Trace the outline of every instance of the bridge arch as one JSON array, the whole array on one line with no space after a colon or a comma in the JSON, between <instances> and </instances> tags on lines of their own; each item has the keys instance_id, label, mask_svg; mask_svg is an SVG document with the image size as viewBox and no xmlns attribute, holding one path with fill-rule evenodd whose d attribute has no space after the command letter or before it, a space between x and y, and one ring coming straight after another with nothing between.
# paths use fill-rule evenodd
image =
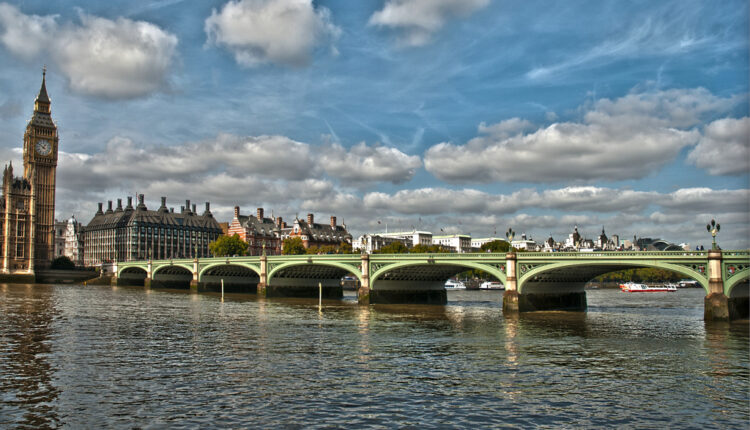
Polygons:
<instances>
[{"instance_id":1,"label":"bridge arch","mask_svg":"<svg viewBox=\"0 0 750 430\"><path fill-rule=\"evenodd\" d=\"M227 261L225 262L221 262L213 263L201 268L198 276L200 281L203 281L204 274L209 275L212 271L223 268L230 269L235 268L239 270L243 270L251 272L260 277L261 272L260 267L255 265L239 262L231 262Z\"/></svg>"},{"instance_id":2,"label":"bridge arch","mask_svg":"<svg viewBox=\"0 0 750 430\"><path fill-rule=\"evenodd\" d=\"M180 264L173 264L169 265L163 265L159 266L153 270L151 284L152 288L158 287L188 289L193 278L192 268L190 268Z\"/></svg>"},{"instance_id":3,"label":"bridge arch","mask_svg":"<svg viewBox=\"0 0 750 430\"><path fill-rule=\"evenodd\" d=\"M426 259L425 260L397 262L380 267L371 274L370 279L372 289L376 289L376 281L380 279L384 279L384 275L394 272L400 273L396 277L403 278L408 278L410 268L422 268L420 267L434 268L434 276L430 276L429 271L422 276L416 275L416 270L413 277L423 277L430 280L441 280L444 282L453 276L466 270L474 269L483 271L495 277L499 281L504 284L506 283L506 275L504 271L505 262L502 263L502 267L494 266L489 264L458 260L447 262L438 260L433 262L433 261Z\"/></svg>"},{"instance_id":4,"label":"bridge arch","mask_svg":"<svg viewBox=\"0 0 750 430\"><path fill-rule=\"evenodd\" d=\"M709 291L708 280L706 275L687 266L665 262L639 261L597 261L585 260L583 261L566 261L551 263L546 263L535 265L530 263L528 271L523 269L524 263L519 262L518 266L520 274L518 282L518 292L523 293L525 287L533 288L532 283L536 286L546 283L552 284L557 283L580 284L578 289L582 290L583 284L598 276L615 271L636 268L658 268L677 273L695 280L702 286L707 295ZM574 274L569 273L572 269L576 270Z\"/></svg>"},{"instance_id":5,"label":"bridge arch","mask_svg":"<svg viewBox=\"0 0 750 430\"><path fill-rule=\"evenodd\" d=\"M220 291L222 282L227 292L241 292L246 293L250 292L257 293L257 286L260 281L260 268L254 265L241 262L232 262L228 260L210 264L200 269L198 276L199 284L206 290Z\"/></svg>"},{"instance_id":6,"label":"bridge arch","mask_svg":"<svg viewBox=\"0 0 750 430\"><path fill-rule=\"evenodd\" d=\"M742 270L735 273L727 280L725 280L725 296L730 297L741 295L746 295L744 291L740 292L740 288L745 289L747 288L742 285L746 285L750 277L750 268L746 268Z\"/></svg>"},{"instance_id":7,"label":"bridge arch","mask_svg":"<svg viewBox=\"0 0 750 430\"><path fill-rule=\"evenodd\" d=\"M120 269L117 274L118 285L144 286L145 279L147 278L148 274L145 268L143 268L136 266L128 266Z\"/></svg>"},{"instance_id":8,"label":"bridge arch","mask_svg":"<svg viewBox=\"0 0 750 430\"><path fill-rule=\"evenodd\" d=\"M354 275L361 284L362 278L362 273L359 268L349 264L332 261L311 261L306 260L302 261L293 261L276 265L268 272L267 281L271 285L274 278L289 277L293 277L298 274L302 276L309 276L313 277L317 274L327 276L335 276L333 272L341 274L339 278L349 274ZM314 270L322 267L339 270ZM302 270L294 270L296 269L304 269ZM311 270L303 270L305 269L313 269Z\"/></svg>"}]
</instances>

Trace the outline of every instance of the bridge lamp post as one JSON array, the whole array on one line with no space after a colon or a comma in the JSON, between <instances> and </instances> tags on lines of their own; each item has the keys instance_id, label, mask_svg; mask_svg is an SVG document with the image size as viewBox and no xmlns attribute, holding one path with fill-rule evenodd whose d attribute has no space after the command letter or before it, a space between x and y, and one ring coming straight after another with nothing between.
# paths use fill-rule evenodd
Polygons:
<instances>
[{"instance_id":1,"label":"bridge lamp post","mask_svg":"<svg viewBox=\"0 0 750 430\"><path fill-rule=\"evenodd\" d=\"M707 224L707 231L711 233L712 237L712 250L716 250L717 248L716 241L715 239L717 234L720 230L720 224L716 223L714 219L712 219L710 223L711 224Z\"/></svg>"},{"instance_id":2,"label":"bridge lamp post","mask_svg":"<svg viewBox=\"0 0 750 430\"><path fill-rule=\"evenodd\" d=\"M505 234L508 241L510 245L510 247L509 251L512 252L512 242L515 236L516 232L511 229L513 228L509 228L507 232Z\"/></svg>"}]
</instances>

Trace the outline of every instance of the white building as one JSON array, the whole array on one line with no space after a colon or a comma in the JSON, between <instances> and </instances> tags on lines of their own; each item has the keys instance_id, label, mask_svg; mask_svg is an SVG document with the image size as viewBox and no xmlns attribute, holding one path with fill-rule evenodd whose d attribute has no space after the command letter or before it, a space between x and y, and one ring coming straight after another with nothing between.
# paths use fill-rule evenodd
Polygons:
<instances>
[{"instance_id":1,"label":"white building","mask_svg":"<svg viewBox=\"0 0 750 430\"><path fill-rule=\"evenodd\" d=\"M60 257L64 255L65 245L65 234L67 223L66 221L59 221L55 220L54 227L54 252L53 259Z\"/></svg>"},{"instance_id":2,"label":"white building","mask_svg":"<svg viewBox=\"0 0 750 430\"><path fill-rule=\"evenodd\" d=\"M371 254L376 251L378 251L383 247L391 244L395 242L401 242L408 248L412 248L412 239L407 237L390 237L377 234L365 234L352 242L353 249L364 250L367 254Z\"/></svg>"},{"instance_id":3,"label":"white building","mask_svg":"<svg viewBox=\"0 0 750 430\"><path fill-rule=\"evenodd\" d=\"M455 234L454 235L432 236L432 245L438 245L450 248L455 252L460 253L472 252L472 245L471 236L467 235Z\"/></svg>"},{"instance_id":4,"label":"white building","mask_svg":"<svg viewBox=\"0 0 750 430\"><path fill-rule=\"evenodd\" d=\"M84 251L83 253L84 245L81 224L72 216L67 222L65 231L65 235L64 255L68 257L76 266L83 266L84 262Z\"/></svg>"},{"instance_id":5,"label":"white building","mask_svg":"<svg viewBox=\"0 0 750 430\"><path fill-rule=\"evenodd\" d=\"M522 234L521 240L515 240L511 242L511 245L518 250L533 251L539 251L541 248L535 241L530 238L526 238L526 234Z\"/></svg>"},{"instance_id":6,"label":"white building","mask_svg":"<svg viewBox=\"0 0 750 430\"><path fill-rule=\"evenodd\" d=\"M504 238L492 237L489 237L485 238L472 238L471 241L471 247L475 249L480 249L482 245L492 242L497 241L507 242L508 241Z\"/></svg>"},{"instance_id":7,"label":"white building","mask_svg":"<svg viewBox=\"0 0 750 430\"><path fill-rule=\"evenodd\" d=\"M412 247L418 245L429 246L433 244L433 237L432 233L423 231L415 231L408 232L379 233L376 235L386 238L406 239L410 240L411 244L406 246Z\"/></svg>"}]
</instances>

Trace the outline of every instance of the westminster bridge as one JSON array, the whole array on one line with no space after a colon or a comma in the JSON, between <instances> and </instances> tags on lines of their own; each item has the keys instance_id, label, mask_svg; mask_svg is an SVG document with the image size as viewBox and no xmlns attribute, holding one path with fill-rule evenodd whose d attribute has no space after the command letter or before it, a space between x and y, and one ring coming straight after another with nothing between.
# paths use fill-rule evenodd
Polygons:
<instances>
[{"instance_id":1,"label":"westminster bridge","mask_svg":"<svg viewBox=\"0 0 750 430\"><path fill-rule=\"evenodd\" d=\"M383 303L447 303L444 281L457 274L472 269L480 270L504 284L503 311L507 313L546 310L585 310L587 305L584 285L597 276L614 271L633 268L658 268L667 270L695 280L706 292L705 303L705 320L728 320L748 317L750 251L711 251L547 252L437 254L347 254L256 256L115 262L112 283L118 285L142 285L146 287L190 288L194 291L217 290L221 284L230 291L255 291L260 296L318 297L320 285L326 298L342 298L341 278L352 275L358 282L358 299L360 304Z\"/></svg>"}]
</instances>

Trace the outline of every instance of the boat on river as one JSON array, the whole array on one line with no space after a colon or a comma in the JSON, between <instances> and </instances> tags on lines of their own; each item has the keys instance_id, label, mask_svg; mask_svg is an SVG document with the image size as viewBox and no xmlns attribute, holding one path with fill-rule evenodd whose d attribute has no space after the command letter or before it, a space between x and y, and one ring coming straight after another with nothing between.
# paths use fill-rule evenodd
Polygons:
<instances>
[{"instance_id":1,"label":"boat on river","mask_svg":"<svg viewBox=\"0 0 750 430\"><path fill-rule=\"evenodd\" d=\"M450 279L445 283L445 289L448 290L466 290L466 286L462 281Z\"/></svg>"},{"instance_id":2,"label":"boat on river","mask_svg":"<svg viewBox=\"0 0 750 430\"><path fill-rule=\"evenodd\" d=\"M482 283L479 287L479 289L484 290L504 290L504 285L500 282L491 281L487 281Z\"/></svg>"},{"instance_id":3,"label":"boat on river","mask_svg":"<svg viewBox=\"0 0 750 430\"><path fill-rule=\"evenodd\" d=\"M628 282L619 285L622 292L674 292L677 290L677 286L673 284L653 285L649 285L641 283Z\"/></svg>"}]
</instances>

